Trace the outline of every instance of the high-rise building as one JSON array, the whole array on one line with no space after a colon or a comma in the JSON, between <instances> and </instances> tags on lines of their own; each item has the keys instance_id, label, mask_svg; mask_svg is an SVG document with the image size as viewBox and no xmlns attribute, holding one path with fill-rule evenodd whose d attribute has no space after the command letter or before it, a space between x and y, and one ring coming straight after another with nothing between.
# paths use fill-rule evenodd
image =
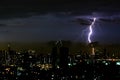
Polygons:
<instances>
[{"instance_id":1,"label":"high-rise building","mask_svg":"<svg viewBox=\"0 0 120 80\"><path fill-rule=\"evenodd\" d=\"M57 47L53 47L52 50L51 56L52 60L52 65L54 70L55 69L57 64L57 60L58 56L57 57L58 53L58 48Z\"/></svg>"},{"instance_id":2,"label":"high-rise building","mask_svg":"<svg viewBox=\"0 0 120 80\"><path fill-rule=\"evenodd\" d=\"M59 51L61 50L59 50L62 45L62 41L60 40L58 41L57 42L56 40L55 45L52 49L51 57L52 59L52 64L54 70L58 65L59 67Z\"/></svg>"},{"instance_id":3,"label":"high-rise building","mask_svg":"<svg viewBox=\"0 0 120 80\"><path fill-rule=\"evenodd\" d=\"M65 47L60 47L60 66L61 68L66 69L68 66L68 60L69 48Z\"/></svg>"},{"instance_id":4,"label":"high-rise building","mask_svg":"<svg viewBox=\"0 0 120 80\"><path fill-rule=\"evenodd\" d=\"M63 41L57 41L56 44L52 49L52 53L51 54L52 58L52 62L53 68L55 68L59 66L61 68L67 68L68 64L68 60L69 48L65 47L64 46L62 42Z\"/></svg>"},{"instance_id":5,"label":"high-rise building","mask_svg":"<svg viewBox=\"0 0 120 80\"><path fill-rule=\"evenodd\" d=\"M89 51L90 55L95 55L95 48L93 43L88 44L90 45L90 53Z\"/></svg>"},{"instance_id":6,"label":"high-rise building","mask_svg":"<svg viewBox=\"0 0 120 80\"><path fill-rule=\"evenodd\" d=\"M90 45L90 55L96 56L95 55L96 51L95 53L96 50L96 46L98 45L98 42L92 42L88 45Z\"/></svg>"}]
</instances>

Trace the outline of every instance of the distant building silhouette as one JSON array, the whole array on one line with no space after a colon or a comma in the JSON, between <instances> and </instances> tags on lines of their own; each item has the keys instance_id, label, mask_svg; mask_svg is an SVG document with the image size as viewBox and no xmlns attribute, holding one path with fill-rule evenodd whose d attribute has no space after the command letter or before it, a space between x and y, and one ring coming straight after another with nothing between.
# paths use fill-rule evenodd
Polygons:
<instances>
[{"instance_id":1,"label":"distant building silhouette","mask_svg":"<svg viewBox=\"0 0 120 80\"><path fill-rule=\"evenodd\" d=\"M56 47L54 47L53 46L51 55L52 59L52 63L53 69L55 69L57 64L58 54L58 48Z\"/></svg>"},{"instance_id":2,"label":"distant building silhouette","mask_svg":"<svg viewBox=\"0 0 120 80\"><path fill-rule=\"evenodd\" d=\"M52 48L52 53L51 54L52 58L52 62L53 68L56 68L58 66L61 68L67 68L68 64L68 58L69 50L66 46L65 48L62 42L63 41L58 41L54 44L56 45Z\"/></svg>"},{"instance_id":3,"label":"distant building silhouette","mask_svg":"<svg viewBox=\"0 0 120 80\"><path fill-rule=\"evenodd\" d=\"M60 47L60 66L61 68L66 69L68 66L68 60L69 48L65 47Z\"/></svg>"},{"instance_id":4,"label":"distant building silhouette","mask_svg":"<svg viewBox=\"0 0 120 80\"><path fill-rule=\"evenodd\" d=\"M103 57L106 58L108 57L106 48L104 48L103 51Z\"/></svg>"}]
</instances>

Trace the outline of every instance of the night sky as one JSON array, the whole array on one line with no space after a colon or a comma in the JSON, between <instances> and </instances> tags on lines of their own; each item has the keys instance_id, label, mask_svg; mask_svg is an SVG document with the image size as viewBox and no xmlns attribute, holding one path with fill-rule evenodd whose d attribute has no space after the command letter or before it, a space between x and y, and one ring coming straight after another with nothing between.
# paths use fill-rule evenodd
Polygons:
<instances>
[{"instance_id":1,"label":"night sky","mask_svg":"<svg viewBox=\"0 0 120 80\"><path fill-rule=\"evenodd\" d=\"M120 43L120 13L119 2L116 1L118 0L105 0L107 1L101 0L96 1L92 0L80 0L79 2L74 0L64 1L60 0L56 1L50 0L51 1L45 0L46 1L40 0L42 1L36 0L11 0L4 2L4 1L0 3L0 41L3 42L30 42L41 42L53 40L67 40L85 42L87 43L87 37L89 24L92 22L92 18L96 17L97 19L93 29L92 41L97 41L101 43Z\"/></svg>"}]
</instances>

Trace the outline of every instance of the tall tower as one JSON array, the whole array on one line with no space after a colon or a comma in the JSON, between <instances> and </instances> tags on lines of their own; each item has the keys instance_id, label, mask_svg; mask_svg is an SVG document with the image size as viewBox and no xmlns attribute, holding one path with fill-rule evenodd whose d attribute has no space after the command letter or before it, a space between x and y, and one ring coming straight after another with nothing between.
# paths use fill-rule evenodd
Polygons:
<instances>
[{"instance_id":1,"label":"tall tower","mask_svg":"<svg viewBox=\"0 0 120 80\"><path fill-rule=\"evenodd\" d=\"M5 65L9 65L11 57L10 59L10 44L7 45L7 50L5 52Z\"/></svg>"},{"instance_id":2,"label":"tall tower","mask_svg":"<svg viewBox=\"0 0 120 80\"><path fill-rule=\"evenodd\" d=\"M65 47L60 47L60 67L63 69L67 69L68 65L68 60L69 48Z\"/></svg>"},{"instance_id":3,"label":"tall tower","mask_svg":"<svg viewBox=\"0 0 120 80\"><path fill-rule=\"evenodd\" d=\"M56 68L57 60L58 51L57 47L54 47L53 46L51 55L52 59L52 64L54 70Z\"/></svg>"},{"instance_id":4,"label":"tall tower","mask_svg":"<svg viewBox=\"0 0 120 80\"><path fill-rule=\"evenodd\" d=\"M7 46L8 48L8 53L11 49L10 43L9 42Z\"/></svg>"},{"instance_id":5,"label":"tall tower","mask_svg":"<svg viewBox=\"0 0 120 80\"><path fill-rule=\"evenodd\" d=\"M95 54L95 48L93 43L92 42L90 48L91 46L91 53L90 54L94 56Z\"/></svg>"},{"instance_id":6,"label":"tall tower","mask_svg":"<svg viewBox=\"0 0 120 80\"><path fill-rule=\"evenodd\" d=\"M62 41L61 40L56 42L55 41L55 45L52 49L51 58L52 56L52 64L54 70L58 65L59 63L59 51L61 50L59 50L62 45Z\"/></svg>"},{"instance_id":7,"label":"tall tower","mask_svg":"<svg viewBox=\"0 0 120 80\"><path fill-rule=\"evenodd\" d=\"M90 44L89 42L90 50L90 54L91 56L95 56L95 52L96 54L95 50L96 51L95 49L97 48L95 48L97 44L98 46L98 42L91 42Z\"/></svg>"}]
</instances>

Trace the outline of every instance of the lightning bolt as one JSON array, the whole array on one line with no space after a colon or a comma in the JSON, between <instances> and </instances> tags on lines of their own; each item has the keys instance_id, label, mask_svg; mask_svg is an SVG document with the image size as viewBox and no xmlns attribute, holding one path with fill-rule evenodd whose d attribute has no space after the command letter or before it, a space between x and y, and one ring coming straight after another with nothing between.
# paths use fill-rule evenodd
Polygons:
<instances>
[{"instance_id":1,"label":"lightning bolt","mask_svg":"<svg viewBox=\"0 0 120 80\"><path fill-rule=\"evenodd\" d=\"M93 18L93 21L89 27L88 40L89 43L91 43L91 36L93 32L93 28L92 30L94 23L95 25L96 18Z\"/></svg>"}]
</instances>

